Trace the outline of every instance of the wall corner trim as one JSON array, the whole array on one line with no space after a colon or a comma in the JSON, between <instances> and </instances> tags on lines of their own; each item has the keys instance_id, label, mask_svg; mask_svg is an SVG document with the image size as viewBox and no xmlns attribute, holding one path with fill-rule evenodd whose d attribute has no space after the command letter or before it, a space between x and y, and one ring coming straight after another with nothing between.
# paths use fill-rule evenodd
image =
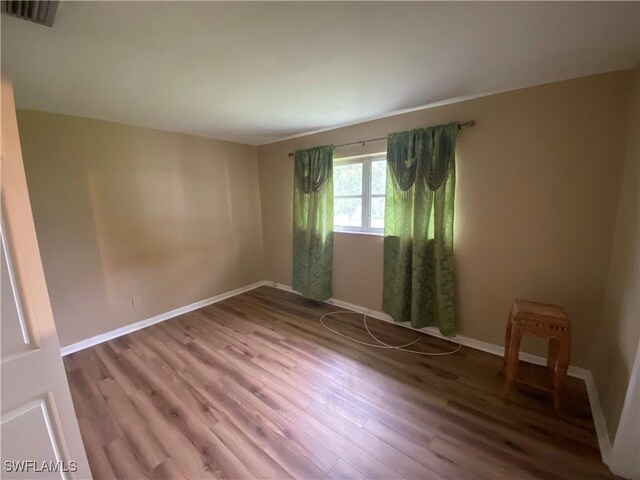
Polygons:
<instances>
[{"instance_id":1,"label":"wall corner trim","mask_svg":"<svg viewBox=\"0 0 640 480\"><path fill-rule=\"evenodd\" d=\"M587 375L584 379L586 386L592 414L593 421L595 427L602 459L605 464L609 465L611 456L612 444L608 432L605 418L601 406L594 379L591 371L587 371Z\"/></svg>"},{"instance_id":2,"label":"wall corner trim","mask_svg":"<svg viewBox=\"0 0 640 480\"><path fill-rule=\"evenodd\" d=\"M76 352L130 333L175 317L201 308L254 289L267 284L269 284L263 280L199 301L158 315L153 317L130 324L89 338L69 345L61 348L61 355L65 356Z\"/></svg>"}]
</instances>

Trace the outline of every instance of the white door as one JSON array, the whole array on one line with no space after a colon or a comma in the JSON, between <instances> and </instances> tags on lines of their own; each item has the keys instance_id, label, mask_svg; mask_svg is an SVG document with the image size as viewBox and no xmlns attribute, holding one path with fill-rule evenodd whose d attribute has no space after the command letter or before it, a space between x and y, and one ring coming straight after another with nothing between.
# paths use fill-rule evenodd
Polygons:
<instances>
[{"instance_id":1,"label":"white door","mask_svg":"<svg viewBox=\"0 0 640 480\"><path fill-rule=\"evenodd\" d=\"M18 133L12 85L2 78L1 91L1 156L0 173L2 212L1 234L1 341L0 352L1 410L0 453L2 461L0 477L37 479L52 478L91 478L90 472L61 357L59 344L50 304L37 242L28 193Z\"/></svg>"}]
</instances>

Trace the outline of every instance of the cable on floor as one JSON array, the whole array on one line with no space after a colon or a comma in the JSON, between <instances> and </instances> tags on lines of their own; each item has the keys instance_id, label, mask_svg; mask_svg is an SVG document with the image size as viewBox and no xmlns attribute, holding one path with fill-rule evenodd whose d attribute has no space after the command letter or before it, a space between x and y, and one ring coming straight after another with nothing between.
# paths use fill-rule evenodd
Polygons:
<instances>
[{"instance_id":1,"label":"cable on floor","mask_svg":"<svg viewBox=\"0 0 640 480\"><path fill-rule=\"evenodd\" d=\"M333 333L357 343L375 348L388 349L392 349L420 355L435 356L451 355L457 352L461 349L461 343L453 340L452 341L457 344L456 348L450 351L444 352L425 352L414 350L407 348L415 344L423 338L421 336L409 343L402 345L390 345L377 338L370 330L367 321L367 315L368 314L344 310L342 311L335 311L324 314L320 319L322 326ZM336 330L326 325L324 320L327 316L336 314L355 314L362 315L365 328L370 337L378 343L376 344L370 343L359 340Z\"/></svg>"}]
</instances>

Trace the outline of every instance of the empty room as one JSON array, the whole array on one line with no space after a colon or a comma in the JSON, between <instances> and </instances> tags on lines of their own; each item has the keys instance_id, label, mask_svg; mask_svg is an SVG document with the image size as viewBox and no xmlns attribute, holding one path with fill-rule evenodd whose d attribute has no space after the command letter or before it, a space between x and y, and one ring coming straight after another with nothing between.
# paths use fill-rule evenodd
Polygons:
<instances>
[{"instance_id":1,"label":"empty room","mask_svg":"<svg viewBox=\"0 0 640 480\"><path fill-rule=\"evenodd\" d=\"M382 2L49 1L1 1L1 397L1 478L6 479L501 479L640 479L640 2Z\"/></svg>"}]
</instances>

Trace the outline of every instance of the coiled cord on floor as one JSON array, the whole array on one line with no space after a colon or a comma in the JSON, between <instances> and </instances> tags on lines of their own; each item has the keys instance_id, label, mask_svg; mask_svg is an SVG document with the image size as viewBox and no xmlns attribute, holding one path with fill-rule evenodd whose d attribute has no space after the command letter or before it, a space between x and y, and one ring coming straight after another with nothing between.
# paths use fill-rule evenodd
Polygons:
<instances>
[{"instance_id":1,"label":"coiled cord on floor","mask_svg":"<svg viewBox=\"0 0 640 480\"><path fill-rule=\"evenodd\" d=\"M445 352L424 352L406 348L415 344L422 339L422 335L413 341L404 345L390 345L377 338L370 330L367 321L367 315L368 314L344 310L342 311L335 311L324 314L320 319L322 326L333 333L357 343L375 348L388 349L392 349L421 355L436 356L450 355L458 352L461 348L461 343L453 340L450 340L457 344L456 348L453 350ZM362 341L354 338L348 335L338 331L326 325L324 321L327 316L335 314L355 314L362 315L365 328L370 337L378 343L374 344Z\"/></svg>"}]
</instances>

